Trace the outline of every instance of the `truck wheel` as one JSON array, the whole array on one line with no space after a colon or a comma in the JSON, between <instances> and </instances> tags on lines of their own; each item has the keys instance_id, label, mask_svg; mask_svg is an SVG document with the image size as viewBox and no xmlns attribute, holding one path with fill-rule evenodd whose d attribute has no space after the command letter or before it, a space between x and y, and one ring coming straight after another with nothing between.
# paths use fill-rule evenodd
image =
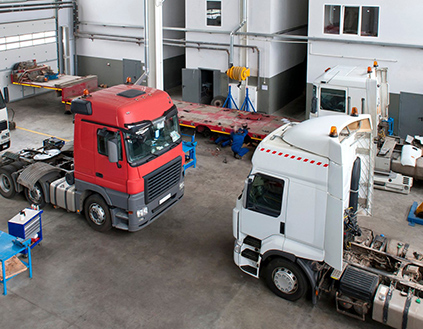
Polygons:
<instances>
[{"instance_id":1,"label":"truck wheel","mask_svg":"<svg viewBox=\"0 0 423 329\"><path fill-rule=\"evenodd\" d=\"M302 270L294 263L288 260L281 258L276 258L269 263L265 268L264 275L266 282L271 291L280 297L292 301L298 300L305 295L307 288L307 282Z\"/></svg>"},{"instance_id":2,"label":"truck wheel","mask_svg":"<svg viewBox=\"0 0 423 329\"><path fill-rule=\"evenodd\" d=\"M108 205L106 203L102 197L96 194L92 194L94 195L89 196L85 203L85 215L86 219L91 227L95 230L101 232L105 232L111 229L112 227L111 217Z\"/></svg>"},{"instance_id":3,"label":"truck wheel","mask_svg":"<svg viewBox=\"0 0 423 329\"><path fill-rule=\"evenodd\" d=\"M221 96L217 96L211 101L211 105L214 106L219 107L223 107L224 102L225 104L226 98L227 97Z\"/></svg>"},{"instance_id":4,"label":"truck wheel","mask_svg":"<svg viewBox=\"0 0 423 329\"><path fill-rule=\"evenodd\" d=\"M44 194L41 185L38 183L36 183L33 189L24 188L24 193L26 198L30 204L38 205L40 207L38 208L43 208L46 204L44 197Z\"/></svg>"},{"instance_id":5,"label":"truck wheel","mask_svg":"<svg viewBox=\"0 0 423 329\"><path fill-rule=\"evenodd\" d=\"M7 165L0 168L0 194L4 197L9 199L14 197L16 193L16 191L14 181L12 175L16 170L13 166L9 165Z\"/></svg>"}]
</instances>

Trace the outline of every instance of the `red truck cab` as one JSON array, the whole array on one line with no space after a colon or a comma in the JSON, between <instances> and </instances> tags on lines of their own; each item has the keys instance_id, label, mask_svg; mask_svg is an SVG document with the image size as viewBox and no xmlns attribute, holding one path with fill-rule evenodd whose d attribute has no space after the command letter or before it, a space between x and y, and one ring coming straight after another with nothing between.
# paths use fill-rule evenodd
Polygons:
<instances>
[{"instance_id":1,"label":"red truck cab","mask_svg":"<svg viewBox=\"0 0 423 329\"><path fill-rule=\"evenodd\" d=\"M75 113L74 138L74 171L76 208L85 212L91 220L90 225L97 230L108 230L111 226L131 231L136 231L146 226L176 203L184 194L184 154L176 107L166 92L138 85L120 85L97 91L74 100L71 105L71 112ZM110 212L109 220L104 213L105 209ZM94 202L88 195L96 195Z\"/></svg>"}]
</instances>

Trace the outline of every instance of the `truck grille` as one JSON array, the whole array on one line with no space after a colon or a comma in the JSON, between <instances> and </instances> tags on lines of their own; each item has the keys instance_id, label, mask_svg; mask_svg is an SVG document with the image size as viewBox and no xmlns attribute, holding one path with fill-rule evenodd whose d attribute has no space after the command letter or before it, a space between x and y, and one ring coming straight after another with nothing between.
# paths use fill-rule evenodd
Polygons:
<instances>
[{"instance_id":1,"label":"truck grille","mask_svg":"<svg viewBox=\"0 0 423 329\"><path fill-rule=\"evenodd\" d=\"M145 200L146 204L158 197L168 190L172 187L179 182L180 177L181 173L182 162L182 158L180 156L149 174L143 177L145 184Z\"/></svg>"},{"instance_id":2,"label":"truck grille","mask_svg":"<svg viewBox=\"0 0 423 329\"><path fill-rule=\"evenodd\" d=\"M7 122L8 121L4 120L0 122L0 132L7 129Z\"/></svg>"}]
</instances>

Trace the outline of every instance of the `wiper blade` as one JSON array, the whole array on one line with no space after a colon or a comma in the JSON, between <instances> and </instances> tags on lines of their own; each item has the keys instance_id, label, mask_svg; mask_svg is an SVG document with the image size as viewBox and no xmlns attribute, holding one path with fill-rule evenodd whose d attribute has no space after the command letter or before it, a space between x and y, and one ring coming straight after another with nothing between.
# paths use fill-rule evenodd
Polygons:
<instances>
[{"instance_id":1,"label":"wiper blade","mask_svg":"<svg viewBox=\"0 0 423 329\"><path fill-rule=\"evenodd\" d=\"M159 155L152 153L154 154L149 155L145 160L145 162L148 162L158 157Z\"/></svg>"}]
</instances>

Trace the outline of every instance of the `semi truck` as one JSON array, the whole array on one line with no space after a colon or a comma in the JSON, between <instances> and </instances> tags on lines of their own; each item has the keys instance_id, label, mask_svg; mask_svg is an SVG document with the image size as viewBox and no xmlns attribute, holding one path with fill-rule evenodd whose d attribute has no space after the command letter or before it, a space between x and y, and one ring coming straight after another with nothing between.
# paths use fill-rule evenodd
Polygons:
<instances>
[{"instance_id":1,"label":"semi truck","mask_svg":"<svg viewBox=\"0 0 423 329\"><path fill-rule=\"evenodd\" d=\"M86 94L72 101L71 110L74 115L74 142L65 144L61 139L47 138L39 149L24 149L15 153L7 151L3 154L0 165L0 194L6 198L13 198L16 193L23 192L31 204L41 207L48 203L72 212L83 213L92 229L103 232L115 227L122 230L136 231L145 227L178 202L184 194L184 174L183 167L185 159L176 108L168 94L163 91L137 85L120 85Z\"/></svg>"},{"instance_id":2,"label":"semi truck","mask_svg":"<svg viewBox=\"0 0 423 329\"><path fill-rule=\"evenodd\" d=\"M5 87L4 90L4 97L1 91L0 92L0 151L7 150L10 146L10 132L9 127L8 114L6 106L6 104L9 100L9 96L7 87Z\"/></svg>"},{"instance_id":3,"label":"semi truck","mask_svg":"<svg viewBox=\"0 0 423 329\"><path fill-rule=\"evenodd\" d=\"M423 179L420 173L423 169L420 161L414 168L402 165L400 160L404 143L399 137L391 138L385 138L393 133L393 119L389 117L389 99L388 68L380 68L376 60L371 67L336 66L328 69L313 82L313 90L312 106L310 112L310 118L328 115L349 115L353 112L359 114L363 113L370 114L372 119L374 136L378 143L379 151L376 158L375 175L375 188L401 193L408 194L413 184L413 179Z\"/></svg>"},{"instance_id":4,"label":"semi truck","mask_svg":"<svg viewBox=\"0 0 423 329\"><path fill-rule=\"evenodd\" d=\"M233 210L234 262L244 272L256 278L263 277L268 286L276 295L291 301L299 300L309 291L314 305L323 292L335 293L337 311L364 320L369 313L374 320L396 328L421 328L423 324L423 252L414 249L408 244L358 225L357 216L369 216L372 211L372 201L374 145L372 138L372 127L370 114L356 116L324 116L297 124L293 123L284 125L267 136L258 146L252 158L252 169Z\"/></svg>"},{"instance_id":5,"label":"semi truck","mask_svg":"<svg viewBox=\"0 0 423 329\"><path fill-rule=\"evenodd\" d=\"M387 68L380 68L375 60L372 67L336 66L332 68L328 68L322 75L316 78L313 84L313 91L312 104L310 112L310 118L328 115L336 115L345 114L350 115L353 111L359 114L371 114L374 127L374 133L376 133L380 121L388 119L389 95L389 86L387 78Z\"/></svg>"}]
</instances>

